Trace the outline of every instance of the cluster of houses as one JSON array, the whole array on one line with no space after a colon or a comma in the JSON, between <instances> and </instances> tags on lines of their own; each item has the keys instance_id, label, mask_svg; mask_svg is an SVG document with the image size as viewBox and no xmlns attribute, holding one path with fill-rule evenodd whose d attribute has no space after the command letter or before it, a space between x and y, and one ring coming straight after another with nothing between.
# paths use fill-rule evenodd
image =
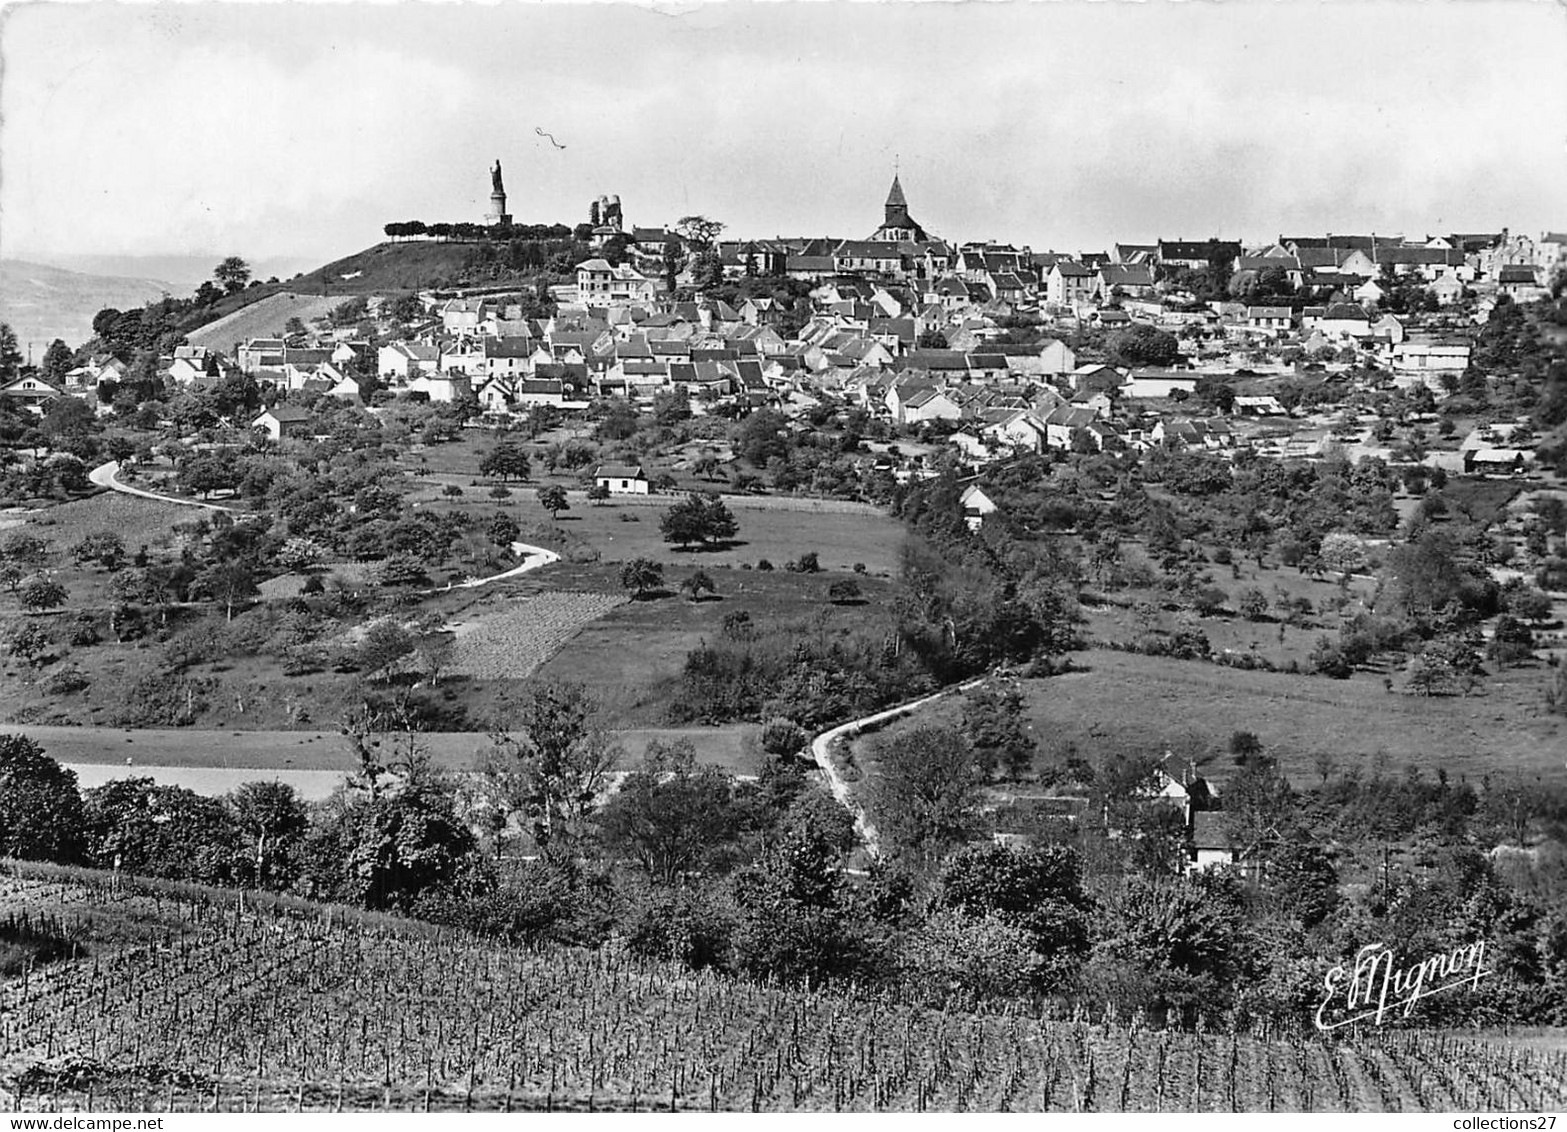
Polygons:
<instances>
[{"instance_id":1,"label":"cluster of houses","mask_svg":"<svg viewBox=\"0 0 1567 1132\"><path fill-rule=\"evenodd\" d=\"M1236 443L1226 416L1193 411L1200 379L1236 373L1288 373L1296 360L1367 360L1405 386L1424 385L1441 397L1469 365L1472 335L1499 296L1535 299L1567 254L1567 235L1459 234L1416 241L1375 236L1284 237L1262 248L1217 239L1113 245L1108 253L1040 253L990 241L950 246L916 222L895 177L879 227L864 240L801 239L723 243L716 247L726 276L787 274L811 282L809 318L771 298L668 300L651 266L672 236L665 229L613 228L628 256L622 263L594 257L578 265L576 287L559 288L556 314L538 319L505 294L420 295L424 316L398 339L371 342L345 330L314 339L260 338L236 344L231 356L187 345L160 362L160 373L178 386L244 373L281 391L367 402L373 386L439 403L475 399L491 423L527 415L542 406L569 413L616 395L646 406L660 393L684 392L694 413L768 405L803 414L829 396L901 426L933 424L972 462L1021 449L1117 450L1171 442L1222 450ZM1142 324L1184 336L1183 369L1081 364L1072 346L1085 330L1115 331ZM102 356L72 370L61 389L30 375L0 390L37 406L58 395L92 396L101 382L125 377L125 362ZM1217 268L1238 281L1237 295L1310 286L1324 301L1302 309L1275 301L1196 302L1184 273ZM1466 318L1391 315L1379 307L1387 286L1412 277L1431 289L1439 305L1467 297ZM257 424L280 438L304 427L305 418L285 404ZM1284 408L1270 396L1242 396L1228 408L1236 415L1281 416ZM1042 336L1011 333L1022 322L1042 326Z\"/></svg>"}]
</instances>

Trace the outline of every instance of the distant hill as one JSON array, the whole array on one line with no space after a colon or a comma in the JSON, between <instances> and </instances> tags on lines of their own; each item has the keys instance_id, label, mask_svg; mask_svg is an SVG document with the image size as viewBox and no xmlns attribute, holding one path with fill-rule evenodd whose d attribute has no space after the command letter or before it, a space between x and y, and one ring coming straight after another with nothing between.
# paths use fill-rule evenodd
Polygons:
<instances>
[{"instance_id":1,"label":"distant hill","mask_svg":"<svg viewBox=\"0 0 1567 1132\"><path fill-rule=\"evenodd\" d=\"M86 274L164 280L171 284L170 293L179 297L189 296L204 282L212 278L213 269L228 253L205 253L201 254L117 256L99 255L51 255L46 258L59 267ZM264 280L275 277L283 281L312 267L319 260L296 257L252 258L244 255L252 270L253 278Z\"/></svg>"},{"instance_id":2,"label":"distant hill","mask_svg":"<svg viewBox=\"0 0 1567 1132\"><path fill-rule=\"evenodd\" d=\"M91 322L103 307L136 308L167 293L178 294L180 290L161 280L87 274L25 261L0 259L0 320L13 327L24 352L31 343L35 362L56 337L75 348L92 337Z\"/></svg>"},{"instance_id":3,"label":"distant hill","mask_svg":"<svg viewBox=\"0 0 1567 1132\"><path fill-rule=\"evenodd\" d=\"M232 356L236 342L243 342L255 337L274 337L282 335L289 320L296 317L307 325L314 319L325 315L345 300L340 296L303 295L292 291L281 291L266 296L188 333L188 341L195 346L204 346Z\"/></svg>"}]
</instances>

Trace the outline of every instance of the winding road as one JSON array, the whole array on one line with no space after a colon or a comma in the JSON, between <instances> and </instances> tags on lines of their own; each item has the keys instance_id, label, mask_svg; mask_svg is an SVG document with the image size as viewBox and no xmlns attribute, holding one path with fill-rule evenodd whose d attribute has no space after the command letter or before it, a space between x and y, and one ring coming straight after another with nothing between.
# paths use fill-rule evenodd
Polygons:
<instances>
[{"instance_id":1,"label":"winding road","mask_svg":"<svg viewBox=\"0 0 1567 1132\"><path fill-rule=\"evenodd\" d=\"M181 497L166 495L128 486L118 480L119 462L110 461L89 471L89 480L97 485L124 494L170 504L193 507L232 514L243 514L238 509ZM424 591L428 593L442 592L452 588L474 588L493 582L505 580L544 567L560 560L560 555L547 549L518 542L510 544L512 552L524 559L518 566L491 576L463 581L452 586Z\"/></svg>"},{"instance_id":2,"label":"winding road","mask_svg":"<svg viewBox=\"0 0 1567 1132\"><path fill-rule=\"evenodd\" d=\"M810 749L814 760L822 772L832 796L853 815L856 830L874 859L881 856L877 830L868 821L862 807L854 800L847 784L830 758L830 745L839 738L851 738L867 727L910 713L953 692L963 692L982 684L987 677L981 677L872 714L834 727L816 736L812 741Z\"/></svg>"},{"instance_id":3,"label":"winding road","mask_svg":"<svg viewBox=\"0 0 1567 1132\"><path fill-rule=\"evenodd\" d=\"M119 461L110 461L91 470L88 475L91 483L125 494L161 502L233 514L241 513L235 508L152 492L123 484L117 478L120 467Z\"/></svg>"}]
</instances>

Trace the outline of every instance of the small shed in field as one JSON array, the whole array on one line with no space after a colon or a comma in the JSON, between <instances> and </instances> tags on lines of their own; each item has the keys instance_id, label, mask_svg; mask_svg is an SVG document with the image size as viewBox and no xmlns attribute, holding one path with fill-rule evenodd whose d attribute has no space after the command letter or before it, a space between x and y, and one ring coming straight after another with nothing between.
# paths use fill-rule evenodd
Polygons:
<instances>
[{"instance_id":1,"label":"small shed in field","mask_svg":"<svg viewBox=\"0 0 1567 1132\"><path fill-rule=\"evenodd\" d=\"M641 466L608 464L599 466L595 473L594 480L596 486L606 487L611 494L640 494L644 495L649 493L649 482Z\"/></svg>"}]
</instances>

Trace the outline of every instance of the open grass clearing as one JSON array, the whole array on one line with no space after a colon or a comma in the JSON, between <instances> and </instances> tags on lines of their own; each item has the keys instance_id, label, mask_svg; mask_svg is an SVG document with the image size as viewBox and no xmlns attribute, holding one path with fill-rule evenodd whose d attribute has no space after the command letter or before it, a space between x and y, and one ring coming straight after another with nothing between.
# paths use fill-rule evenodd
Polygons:
<instances>
[{"instance_id":1,"label":"open grass clearing","mask_svg":"<svg viewBox=\"0 0 1567 1132\"><path fill-rule=\"evenodd\" d=\"M669 706L678 691L686 656L705 639L719 636L725 616L743 611L759 624L804 616L821 617L844 625L884 617L894 586L875 578L860 579L865 601L859 605L833 606L827 600L827 576L718 569L711 571L719 595L695 604L673 595L622 605L586 626L537 672L539 678L582 682L594 691L613 726L655 726L666 721ZM591 577L615 572L613 567L559 565L548 570L564 586L571 577L585 589ZM673 591L688 570L666 572L665 587Z\"/></svg>"},{"instance_id":2,"label":"open grass clearing","mask_svg":"<svg viewBox=\"0 0 1567 1132\"><path fill-rule=\"evenodd\" d=\"M1567 718L1542 714L1543 667L1511 669L1487 680L1480 695L1426 698L1384 691L1378 678L1365 674L1348 681L1230 669L1206 663L1095 650L1071 657L1082 670L1057 677L1023 681L1028 724L1039 745L1036 768L1071 748L1094 763L1113 753L1208 753L1205 772L1221 783L1235 770L1226 752L1230 734L1239 730L1254 732L1298 788L1319 782L1318 753L1332 756L1335 774L1350 770L1398 772L1413 764L1429 777L1444 768L1452 779L1478 783L1485 774L1539 776L1549 781L1567 781ZM887 726L881 736L928 724L960 725L962 698L954 694ZM862 782L875 774L869 735L852 747Z\"/></svg>"},{"instance_id":3,"label":"open grass clearing","mask_svg":"<svg viewBox=\"0 0 1567 1132\"><path fill-rule=\"evenodd\" d=\"M464 511L484 521L499 511L512 516L526 531L556 529L561 537L596 548L604 562L621 562L644 556L673 566L736 567L766 559L778 568L808 551L817 552L822 570L849 571L858 563L869 573L892 577L898 571L905 532L899 521L868 505L836 500L813 500L790 497L727 497L726 502L740 526L735 543L709 550L683 550L663 541L660 526L661 515L685 497L671 494L641 498L622 497L601 505L589 503L583 492L569 492L570 508L554 519L538 504L536 484L512 485L508 499L489 499L488 488L464 488L464 497L444 497L433 483L425 483L413 499L421 508Z\"/></svg>"}]
</instances>

